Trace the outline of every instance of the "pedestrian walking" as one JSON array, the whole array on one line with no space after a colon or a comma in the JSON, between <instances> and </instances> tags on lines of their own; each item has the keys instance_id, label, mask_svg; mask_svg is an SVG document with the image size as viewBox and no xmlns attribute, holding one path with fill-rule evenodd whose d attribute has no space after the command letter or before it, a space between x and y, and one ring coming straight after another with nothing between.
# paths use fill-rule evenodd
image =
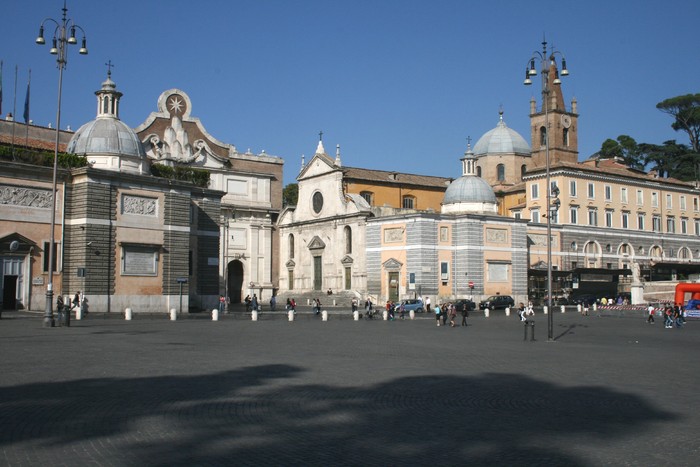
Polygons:
<instances>
[{"instance_id":1,"label":"pedestrian walking","mask_svg":"<svg viewBox=\"0 0 700 467\"><path fill-rule=\"evenodd\" d=\"M222 295L221 294L219 298L219 302L218 309L219 313L223 313L225 310L226 300L224 296Z\"/></svg>"},{"instance_id":2,"label":"pedestrian walking","mask_svg":"<svg viewBox=\"0 0 700 467\"><path fill-rule=\"evenodd\" d=\"M648 309L648 315L647 320L646 320L648 324L653 324L655 323L654 316L655 309L653 305L650 303L649 302Z\"/></svg>"},{"instance_id":3,"label":"pedestrian walking","mask_svg":"<svg viewBox=\"0 0 700 467\"><path fill-rule=\"evenodd\" d=\"M460 303L462 319L461 326L468 326L467 322L467 318L469 315L469 307L467 303L463 301Z\"/></svg>"},{"instance_id":4,"label":"pedestrian walking","mask_svg":"<svg viewBox=\"0 0 700 467\"><path fill-rule=\"evenodd\" d=\"M270 299L270 307L271 311L275 311L276 309L276 296L273 295Z\"/></svg>"},{"instance_id":5,"label":"pedestrian walking","mask_svg":"<svg viewBox=\"0 0 700 467\"><path fill-rule=\"evenodd\" d=\"M449 307L450 312L449 316L450 322L450 326L455 328L456 324L456 316L457 314L456 307L452 302Z\"/></svg>"},{"instance_id":6,"label":"pedestrian walking","mask_svg":"<svg viewBox=\"0 0 700 467\"><path fill-rule=\"evenodd\" d=\"M429 313L431 312L431 301L429 295L427 298L426 296L425 304L426 308L426 312Z\"/></svg>"},{"instance_id":7,"label":"pedestrian walking","mask_svg":"<svg viewBox=\"0 0 700 467\"><path fill-rule=\"evenodd\" d=\"M437 305L434 307L434 311L436 318L437 325L439 328L440 324L441 316L440 317L441 311L439 305Z\"/></svg>"}]
</instances>

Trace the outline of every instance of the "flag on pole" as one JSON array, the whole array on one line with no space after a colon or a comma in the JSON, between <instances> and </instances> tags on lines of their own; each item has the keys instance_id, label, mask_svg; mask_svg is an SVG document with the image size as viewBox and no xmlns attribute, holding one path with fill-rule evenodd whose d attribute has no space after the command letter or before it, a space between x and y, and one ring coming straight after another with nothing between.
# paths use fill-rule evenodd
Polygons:
<instances>
[{"instance_id":1,"label":"flag on pole","mask_svg":"<svg viewBox=\"0 0 700 467\"><path fill-rule=\"evenodd\" d=\"M30 111L29 113L30 105L30 94L31 72L31 68L29 71L29 77L26 94L24 108L24 113L23 115L25 123L29 123L29 119Z\"/></svg>"}]
</instances>

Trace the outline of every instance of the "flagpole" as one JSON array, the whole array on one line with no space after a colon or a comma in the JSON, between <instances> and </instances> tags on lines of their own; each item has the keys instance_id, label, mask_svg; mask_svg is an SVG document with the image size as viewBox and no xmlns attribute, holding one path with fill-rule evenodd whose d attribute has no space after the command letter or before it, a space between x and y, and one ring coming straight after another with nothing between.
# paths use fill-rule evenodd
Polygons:
<instances>
[{"instance_id":1,"label":"flagpole","mask_svg":"<svg viewBox=\"0 0 700 467\"><path fill-rule=\"evenodd\" d=\"M28 81L27 92L25 100L25 110L24 117L26 129L25 140L25 149L29 149L28 140L29 123L30 119L29 118L30 114L29 110L30 106L30 95L31 73L31 69L29 69L29 74Z\"/></svg>"},{"instance_id":2,"label":"flagpole","mask_svg":"<svg viewBox=\"0 0 700 467\"><path fill-rule=\"evenodd\" d=\"M12 116L13 114L12 125L12 135L11 144L12 158L14 162L16 160L15 155L15 137L16 115L16 99L17 87L18 71L18 67L16 64L15 69L14 95L13 100L13 111Z\"/></svg>"}]
</instances>

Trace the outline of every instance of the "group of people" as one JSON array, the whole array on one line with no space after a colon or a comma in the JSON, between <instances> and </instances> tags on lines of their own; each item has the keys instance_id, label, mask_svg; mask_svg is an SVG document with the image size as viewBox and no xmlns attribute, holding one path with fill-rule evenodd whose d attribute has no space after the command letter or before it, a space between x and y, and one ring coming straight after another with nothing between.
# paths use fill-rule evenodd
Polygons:
<instances>
[{"instance_id":1,"label":"group of people","mask_svg":"<svg viewBox=\"0 0 700 467\"><path fill-rule=\"evenodd\" d=\"M247 295L244 300L245 304L246 312L248 312L252 310L259 311L260 311L257 295L253 293L252 299L250 295Z\"/></svg>"},{"instance_id":2,"label":"group of people","mask_svg":"<svg viewBox=\"0 0 700 467\"><path fill-rule=\"evenodd\" d=\"M664 327L671 330L674 326L680 329L686 322L684 311L681 306L674 306L668 305L663 308ZM648 311L647 323L654 324L655 320L654 317L656 309L652 304L649 304Z\"/></svg>"},{"instance_id":3,"label":"group of people","mask_svg":"<svg viewBox=\"0 0 700 467\"><path fill-rule=\"evenodd\" d=\"M527 308L523 302L519 302L517 313L519 317L522 322L526 322L534 317L534 308L532 302L529 302Z\"/></svg>"},{"instance_id":4,"label":"group of people","mask_svg":"<svg viewBox=\"0 0 700 467\"><path fill-rule=\"evenodd\" d=\"M441 304L437 303L433 309L436 319L437 326L441 325L446 326L448 318L450 327L456 327L456 318L458 313L461 313L462 319L461 326L467 326L468 308L464 301L456 303L458 304L448 302Z\"/></svg>"},{"instance_id":5,"label":"group of people","mask_svg":"<svg viewBox=\"0 0 700 467\"><path fill-rule=\"evenodd\" d=\"M600 300L600 305L604 306L623 305L629 305L629 299L626 297L622 297L624 296L620 295L616 298L618 299L602 297Z\"/></svg>"}]
</instances>

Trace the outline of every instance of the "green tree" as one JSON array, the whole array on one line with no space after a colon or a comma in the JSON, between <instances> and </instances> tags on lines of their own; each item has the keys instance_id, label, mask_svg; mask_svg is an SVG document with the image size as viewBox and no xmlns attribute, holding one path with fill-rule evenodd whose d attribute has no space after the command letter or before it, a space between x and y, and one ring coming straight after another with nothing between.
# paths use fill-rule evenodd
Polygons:
<instances>
[{"instance_id":1,"label":"green tree","mask_svg":"<svg viewBox=\"0 0 700 467\"><path fill-rule=\"evenodd\" d=\"M643 169L645 164L638 144L633 138L627 135L620 135L616 140L608 139L604 141L600 151L599 152L600 156L606 158L621 158L626 165L638 169Z\"/></svg>"},{"instance_id":2,"label":"green tree","mask_svg":"<svg viewBox=\"0 0 700 467\"><path fill-rule=\"evenodd\" d=\"M656 108L672 116L675 120L671 127L676 131L683 131L688 134L691 147L693 153L700 153L700 94L688 94L667 99L657 104Z\"/></svg>"},{"instance_id":3,"label":"green tree","mask_svg":"<svg viewBox=\"0 0 700 467\"><path fill-rule=\"evenodd\" d=\"M291 183L284 187L283 192L283 206L296 206L298 199L298 183Z\"/></svg>"},{"instance_id":4,"label":"green tree","mask_svg":"<svg viewBox=\"0 0 700 467\"><path fill-rule=\"evenodd\" d=\"M687 145L677 143L675 140L667 140L662 145L648 144L639 144L640 152L646 165L652 170L658 171L660 177L670 177L686 181L696 180L698 176L698 164L700 161L700 156L692 151Z\"/></svg>"}]
</instances>

